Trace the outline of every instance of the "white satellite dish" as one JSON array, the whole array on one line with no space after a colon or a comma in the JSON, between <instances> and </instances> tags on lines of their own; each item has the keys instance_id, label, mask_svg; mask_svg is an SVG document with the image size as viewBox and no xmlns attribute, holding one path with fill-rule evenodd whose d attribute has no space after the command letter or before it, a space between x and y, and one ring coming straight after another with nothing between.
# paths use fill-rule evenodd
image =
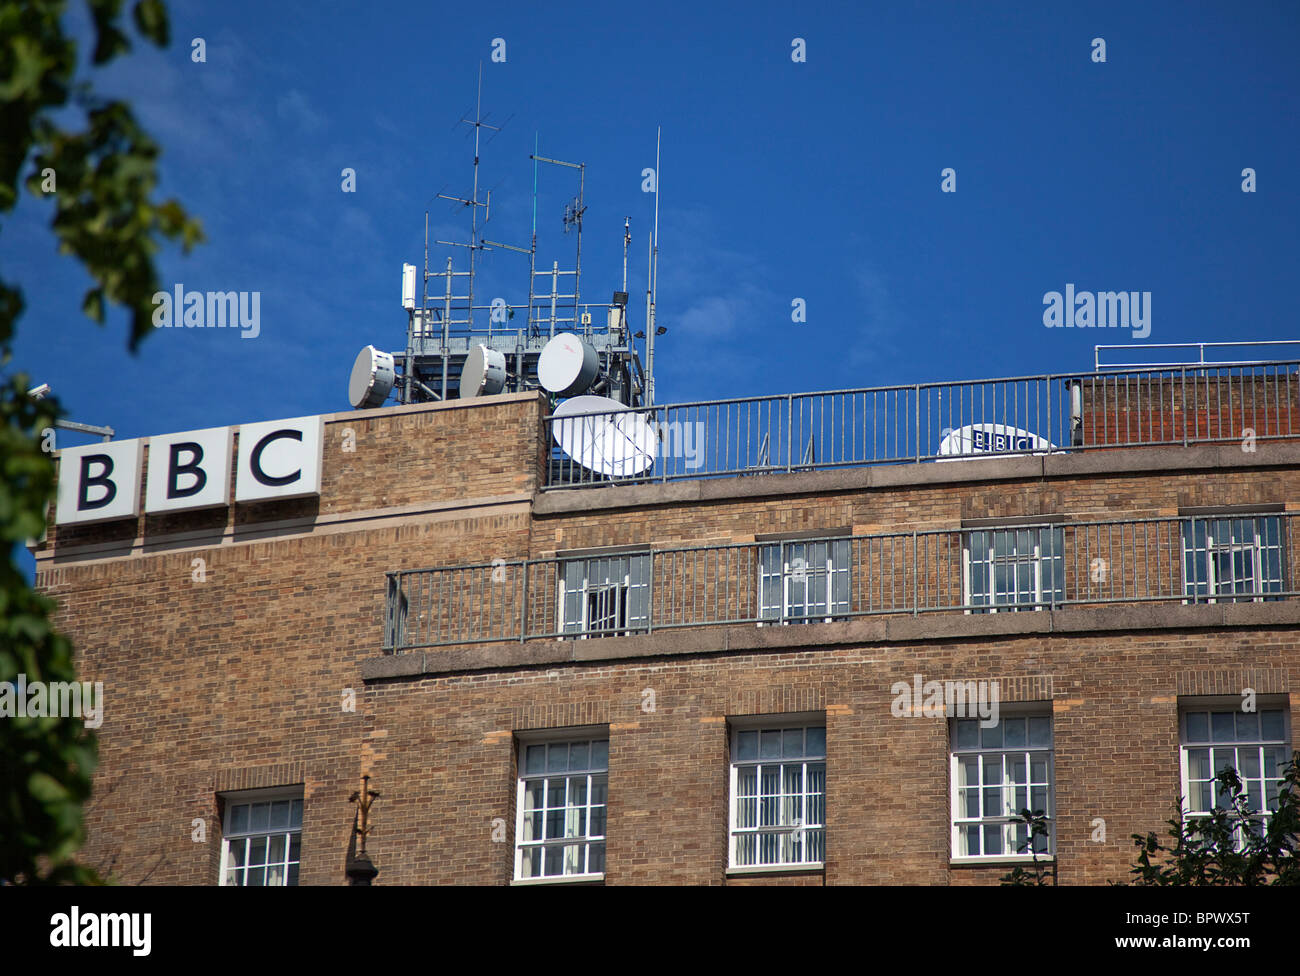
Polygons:
<instances>
[{"instance_id":1,"label":"white satellite dish","mask_svg":"<svg viewBox=\"0 0 1300 976\"><path fill-rule=\"evenodd\" d=\"M358 409L381 406L387 398L395 382L394 356L369 345L361 350L355 359L348 384L348 398L353 407Z\"/></svg>"},{"instance_id":2,"label":"white satellite dish","mask_svg":"<svg viewBox=\"0 0 1300 976\"><path fill-rule=\"evenodd\" d=\"M543 388L560 397L573 397L589 389L599 375L599 360L595 349L573 333L560 333L550 339L540 353L537 367L539 381Z\"/></svg>"},{"instance_id":3,"label":"white satellite dish","mask_svg":"<svg viewBox=\"0 0 1300 976\"><path fill-rule=\"evenodd\" d=\"M556 441L568 456L588 470L614 478L635 476L653 466L657 454L658 440L652 427L641 414L636 413L617 401L606 397L589 395L574 397L565 401L553 413L552 433Z\"/></svg>"},{"instance_id":4,"label":"white satellite dish","mask_svg":"<svg viewBox=\"0 0 1300 976\"><path fill-rule=\"evenodd\" d=\"M984 423L964 426L953 430L944 437L939 446L937 460L955 460L993 453L1001 457L1013 457L1058 450L1049 441L1029 431L1001 424Z\"/></svg>"},{"instance_id":5,"label":"white satellite dish","mask_svg":"<svg viewBox=\"0 0 1300 976\"><path fill-rule=\"evenodd\" d=\"M471 398L483 395L494 395L500 393L504 388L506 380L506 361L504 353L478 343L470 348L460 375L459 386L459 397L464 398Z\"/></svg>"}]
</instances>

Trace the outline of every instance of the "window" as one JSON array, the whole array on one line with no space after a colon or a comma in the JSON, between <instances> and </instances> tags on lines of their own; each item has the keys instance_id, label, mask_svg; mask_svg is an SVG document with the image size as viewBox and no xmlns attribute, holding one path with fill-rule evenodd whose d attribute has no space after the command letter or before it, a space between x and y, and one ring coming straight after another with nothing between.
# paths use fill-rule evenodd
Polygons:
<instances>
[{"instance_id":1,"label":"window","mask_svg":"<svg viewBox=\"0 0 1300 976\"><path fill-rule=\"evenodd\" d=\"M516 837L516 880L555 878L599 879L604 873L608 758L608 738L604 736L545 741L520 742Z\"/></svg>"},{"instance_id":2,"label":"window","mask_svg":"<svg viewBox=\"0 0 1300 976\"><path fill-rule=\"evenodd\" d=\"M957 719L952 722L951 782L952 786L952 850L954 859L1030 856L1028 825L1016 822L1022 808L1047 817L1050 835L1036 839L1035 852L1050 856L1054 848L1052 733L1050 714L1031 714L1003 717L995 726L984 728L979 719Z\"/></svg>"},{"instance_id":3,"label":"window","mask_svg":"<svg viewBox=\"0 0 1300 976\"><path fill-rule=\"evenodd\" d=\"M847 539L818 541L785 541L761 547L759 570L760 619L784 624L829 621L849 612L851 540Z\"/></svg>"},{"instance_id":4,"label":"window","mask_svg":"<svg viewBox=\"0 0 1300 976\"><path fill-rule=\"evenodd\" d=\"M221 884L235 886L297 886L299 873L303 804L301 788L290 791L253 791L227 795L223 833Z\"/></svg>"},{"instance_id":5,"label":"window","mask_svg":"<svg viewBox=\"0 0 1300 976\"><path fill-rule=\"evenodd\" d=\"M965 552L966 605L976 608L967 612L994 612L1015 610L1042 609L1042 604L1060 604L1064 599L1064 531L1059 525L1027 528L973 531L968 533Z\"/></svg>"},{"instance_id":6,"label":"window","mask_svg":"<svg viewBox=\"0 0 1300 976\"><path fill-rule=\"evenodd\" d=\"M650 554L614 555L565 561L562 567L560 602L563 633L585 636L616 636L648 630Z\"/></svg>"},{"instance_id":7,"label":"window","mask_svg":"<svg viewBox=\"0 0 1300 976\"><path fill-rule=\"evenodd\" d=\"M1251 518L1190 519L1183 523L1184 580L1186 595L1197 601L1216 602L1246 602L1265 599L1264 594L1283 592L1283 528L1277 515Z\"/></svg>"},{"instance_id":8,"label":"window","mask_svg":"<svg viewBox=\"0 0 1300 976\"><path fill-rule=\"evenodd\" d=\"M1181 717L1181 757L1184 810L1186 816L1208 816L1216 809L1231 809L1231 793L1218 791L1215 777L1229 766L1236 771L1245 790L1252 815L1258 815L1254 829L1261 828L1277 805L1283 767L1289 758L1286 716L1282 708L1264 708L1256 712L1245 712L1226 707L1185 710ZM1238 841L1244 841L1243 824L1239 829Z\"/></svg>"},{"instance_id":9,"label":"window","mask_svg":"<svg viewBox=\"0 0 1300 976\"><path fill-rule=\"evenodd\" d=\"M731 779L731 864L732 868L788 865L821 866L825 852L826 727L765 725L733 729Z\"/></svg>"}]
</instances>

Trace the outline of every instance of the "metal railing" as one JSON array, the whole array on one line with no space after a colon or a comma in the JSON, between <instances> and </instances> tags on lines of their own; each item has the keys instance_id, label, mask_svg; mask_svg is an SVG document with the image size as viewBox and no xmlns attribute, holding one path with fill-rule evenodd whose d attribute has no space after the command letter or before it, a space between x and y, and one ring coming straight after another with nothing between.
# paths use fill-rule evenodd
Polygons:
<instances>
[{"instance_id":1,"label":"metal railing","mask_svg":"<svg viewBox=\"0 0 1300 976\"><path fill-rule=\"evenodd\" d=\"M608 636L722 624L796 624L886 614L1007 612L1094 604L1255 601L1300 596L1293 587L1300 567L1290 514L1281 513L1068 522L904 532L778 542L652 549L593 557L531 559L388 573L385 649L396 652L445 645Z\"/></svg>"},{"instance_id":2,"label":"metal railing","mask_svg":"<svg viewBox=\"0 0 1300 976\"><path fill-rule=\"evenodd\" d=\"M568 454L554 446L545 489L644 483L988 456L1241 441L1253 432L1254 441L1300 437L1300 360L1244 365L1162 367L1118 372L1062 374L703 401L545 419L547 437L553 445L557 430L570 441ZM976 452L945 446L945 435L962 430Z\"/></svg>"}]
</instances>

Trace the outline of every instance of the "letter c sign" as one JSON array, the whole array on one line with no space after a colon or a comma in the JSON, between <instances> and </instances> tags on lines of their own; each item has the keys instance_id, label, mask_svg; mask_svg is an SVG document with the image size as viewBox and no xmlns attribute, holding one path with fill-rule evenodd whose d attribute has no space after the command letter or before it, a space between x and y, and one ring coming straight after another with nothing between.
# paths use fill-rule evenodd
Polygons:
<instances>
[{"instance_id":1,"label":"letter c sign","mask_svg":"<svg viewBox=\"0 0 1300 976\"><path fill-rule=\"evenodd\" d=\"M244 502L314 495L320 493L324 421L320 415L289 420L243 425L239 428L238 468L236 478L236 502Z\"/></svg>"}]
</instances>

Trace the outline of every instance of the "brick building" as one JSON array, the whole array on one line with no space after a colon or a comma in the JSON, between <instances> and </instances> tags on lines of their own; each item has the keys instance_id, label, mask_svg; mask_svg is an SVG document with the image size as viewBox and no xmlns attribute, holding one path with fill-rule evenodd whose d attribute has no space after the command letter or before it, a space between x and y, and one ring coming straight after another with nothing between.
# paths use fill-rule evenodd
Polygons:
<instances>
[{"instance_id":1,"label":"brick building","mask_svg":"<svg viewBox=\"0 0 1300 976\"><path fill-rule=\"evenodd\" d=\"M378 793L367 845L382 884L602 882L609 884L992 884L1024 857L1013 813L1028 805L1048 813L1047 852L1063 885L1124 880L1133 861L1130 833L1161 828L1180 796L1205 809L1213 770L1232 763L1261 798L1292 747L1300 676L1300 552L1292 520L1300 505L1300 377L1293 362L1259 367L1136 371L655 408L651 422L699 438L627 485L569 476L553 455L547 399L533 392L324 415L318 493L56 526L37 549L39 587L59 600L58 621L78 647L80 678L103 682L105 705L85 859L127 882L344 884L361 774ZM947 430L992 421L1051 440L1046 450L941 459L935 446ZM141 443L142 469L164 462Z\"/></svg>"}]
</instances>

